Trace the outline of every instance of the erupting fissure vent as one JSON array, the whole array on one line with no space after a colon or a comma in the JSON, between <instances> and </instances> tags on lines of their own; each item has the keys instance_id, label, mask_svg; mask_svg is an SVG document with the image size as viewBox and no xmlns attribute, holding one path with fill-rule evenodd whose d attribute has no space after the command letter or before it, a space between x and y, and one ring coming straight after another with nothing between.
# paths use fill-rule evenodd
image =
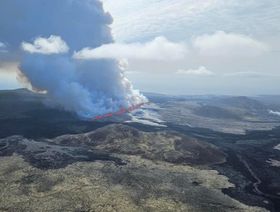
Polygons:
<instances>
[{"instance_id":1,"label":"erupting fissure vent","mask_svg":"<svg viewBox=\"0 0 280 212\"><path fill-rule=\"evenodd\" d=\"M116 112L108 113L101 115L96 116L91 120L100 120L106 118L120 115L131 112L142 107L144 104L148 104L146 103L139 103L141 104L134 105L130 107L126 108L121 108L117 111Z\"/></svg>"}]
</instances>

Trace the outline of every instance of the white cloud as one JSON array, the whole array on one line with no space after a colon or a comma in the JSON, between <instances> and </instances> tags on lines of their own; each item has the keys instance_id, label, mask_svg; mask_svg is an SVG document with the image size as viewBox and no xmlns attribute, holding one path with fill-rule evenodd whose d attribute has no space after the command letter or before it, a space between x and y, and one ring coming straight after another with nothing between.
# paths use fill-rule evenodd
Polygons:
<instances>
[{"instance_id":1,"label":"white cloud","mask_svg":"<svg viewBox=\"0 0 280 212\"><path fill-rule=\"evenodd\" d=\"M2 42L0 42L0 53L6 53L7 52L6 47L7 47L6 44L5 44Z\"/></svg>"},{"instance_id":2,"label":"white cloud","mask_svg":"<svg viewBox=\"0 0 280 212\"><path fill-rule=\"evenodd\" d=\"M129 41L145 37L146 38L161 34L168 35L164 32L173 32L177 34L181 34L191 28L192 24L196 22L204 14L211 11L216 8L221 8L222 5L227 5L221 0L132 0L123 0L118 2L118 4L111 0L103 0L105 9L109 11L114 18L114 21L112 27L114 37L118 40L122 40Z\"/></svg>"},{"instance_id":3,"label":"white cloud","mask_svg":"<svg viewBox=\"0 0 280 212\"><path fill-rule=\"evenodd\" d=\"M153 37L156 35L163 35L174 38L183 39L186 35L189 36L205 33L212 32L218 29L224 29L228 31L238 32L244 34L251 34L266 35L270 36L271 34L278 35L280 27L279 23L280 13L279 0L269 0L265 1L257 0L251 0L247 1L241 0L155 0L126 0L118 1L117 5L115 1L109 0L103 0L105 9L109 11L115 19L112 25L113 34L117 41L134 41L140 39L145 39Z\"/></svg>"},{"instance_id":4,"label":"white cloud","mask_svg":"<svg viewBox=\"0 0 280 212\"><path fill-rule=\"evenodd\" d=\"M22 45L22 49L27 52L31 53L48 54L46 55L52 54L56 54L65 53L69 51L69 48L65 41L59 36L52 35L48 38L39 37L31 44L32 43L23 42Z\"/></svg>"},{"instance_id":5,"label":"white cloud","mask_svg":"<svg viewBox=\"0 0 280 212\"><path fill-rule=\"evenodd\" d=\"M6 46L4 43L0 42L0 48L5 48Z\"/></svg>"},{"instance_id":6,"label":"white cloud","mask_svg":"<svg viewBox=\"0 0 280 212\"><path fill-rule=\"evenodd\" d=\"M280 116L280 112L278 111L269 110L269 112L270 114Z\"/></svg>"},{"instance_id":7,"label":"white cloud","mask_svg":"<svg viewBox=\"0 0 280 212\"><path fill-rule=\"evenodd\" d=\"M190 75L199 76L211 76L216 75L211 71L206 68L207 67L201 66L199 68L195 69L191 69L183 70L185 69L180 69L175 73L180 74Z\"/></svg>"},{"instance_id":8,"label":"white cloud","mask_svg":"<svg viewBox=\"0 0 280 212\"><path fill-rule=\"evenodd\" d=\"M74 53L74 59L81 59L85 60L94 59L106 58L115 59L120 59L124 58L128 59L149 60L155 60L159 61L166 60L177 60L184 59L187 53L187 47L182 43L175 43L168 40L164 37L156 37L155 39L149 42L143 43L129 43L131 44L120 43L106 44L94 49L89 48L85 48L80 51Z\"/></svg>"},{"instance_id":9,"label":"white cloud","mask_svg":"<svg viewBox=\"0 0 280 212\"><path fill-rule=\"evenodd\" d=\"M218 31L213 34L205 34L201 36L196 37L193 41L193 47L198 51L200 55L208 57L221 57L225 58L225 57L229 58L238 57L254 57L262 54L268 51L269 47L264 43L245 35L232 33L227 33L222 31Z\"/></svg>"}]
</instances>

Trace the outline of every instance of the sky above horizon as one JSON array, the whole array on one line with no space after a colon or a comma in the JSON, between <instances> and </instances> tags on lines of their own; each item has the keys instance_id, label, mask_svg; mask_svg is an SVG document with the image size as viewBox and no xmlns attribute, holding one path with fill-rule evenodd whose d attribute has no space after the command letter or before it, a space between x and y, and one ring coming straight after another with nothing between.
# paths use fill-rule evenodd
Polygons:
<instances>
[{"instance_id":1,"label":"sky above horizon","mask_svg":"<svg viewBox=\"0 0 280 212\"><path fill-rule=\"evenodd\" d=\"M104 45L96 48L90 47L83 49L78 49L74 54L74 58L89 60L99 58L107 58L118 59L128 79L132 81L135 88L142 91L172 94L218 94L241 95L274 94L279 94L280 88L280 2L276 0L250 0L244 1L236 0L122 0L117 2L113 0L101 0L104 4L104 9L110 13L113 19L111 27L115 44ZM4 60L9 44L0 38L0 81L0 89L9 89L21 87L16 78L17 63Z\"/></svg>"}]
</instances>

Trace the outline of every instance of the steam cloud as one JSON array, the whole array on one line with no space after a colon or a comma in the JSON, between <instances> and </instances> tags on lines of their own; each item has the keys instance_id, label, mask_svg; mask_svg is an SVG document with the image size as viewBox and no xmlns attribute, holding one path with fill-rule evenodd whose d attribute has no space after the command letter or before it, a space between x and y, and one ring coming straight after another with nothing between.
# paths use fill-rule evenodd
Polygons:
<instances>
[{"instance_id":1,"label":"steam cloud","mask_svg":"<svg viewBox=\"0 0 280 212\"><path fill-rule=\"evenodd\" d=\"M48 96L57 104L70 111L74 111L82 117L89 117L117 110L121 107L127 107L147 101L138 91L134 90L131 84L125 77L117 61L112 59L96 59L88 61L76 60L72 58L73 53L87 47L96 48L105 44L109 44L113 42L110 29L108 26L113 21L109 14L104 12L102 3L97 0L65 0L61 1L53 0L0 0L0 40L6 43L9 56L15 60L20 60L20 69L23 75L36 90L47 91Z\"/></svg>"}]
</instances>

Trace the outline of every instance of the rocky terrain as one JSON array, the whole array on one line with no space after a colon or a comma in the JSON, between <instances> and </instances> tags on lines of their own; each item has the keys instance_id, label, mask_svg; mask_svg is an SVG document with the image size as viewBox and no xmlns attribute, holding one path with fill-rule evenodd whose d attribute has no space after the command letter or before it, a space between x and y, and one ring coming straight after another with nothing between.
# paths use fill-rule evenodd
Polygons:
<instances>
[{"instance_id":1,"label":"rocky terrain","mask_svg":"<svg viewBox=\"0 0 280 212\"><path fill-rule=\"evenodd\" d=\"M257 98L213 96L169 96L149 94L150 103L141 109L128 114L97 121L79 119L75 114L53 107L45 96L21 89L13 91L0 91L0 211L147 211L278 211L280 207L279 163L280 159L279 143L280 133L278 112L280 107L275 97L263 96Z\"/></svg>"},{"instance_id":2,"label":"rocky terrain","mask_svg":"<svg viewBox=\"0 0 280 212\"><path fill-rule=\"evenodd\" d=\"M0 210L5 211L265 211L260 208L247 206L222 193L222 189L233 187L226 177L215 171L202 166L212 164L218 164L225 161L225 155L216 147L193 138L170 132L160 132L150 133L141 131L134 128L122 125L110 125L88 133L76 135L65 135L52 139L31 140L18 136L13 136L0 140L1 149L0 166Z\"/></svg>"},{"instance_id":3,"label":"rocky terrain","mask_svg":"<svg viewBox=\"0 0 280 212\"><path fill-rule=\"evenodd\" d=\"M217 96L191 96L173 97L153 95L149 98L159 106L158 112L164 121L175 124L201 128L211 129L218 132L237 134L246 134L246 131L255 130L270 130L280 125L280 115L277 115L277 112L273 114L273 110L277 111L280 106L265 99L265 102L261 102L253 98L245 97Z\"/></svg>"}]
</instances>

